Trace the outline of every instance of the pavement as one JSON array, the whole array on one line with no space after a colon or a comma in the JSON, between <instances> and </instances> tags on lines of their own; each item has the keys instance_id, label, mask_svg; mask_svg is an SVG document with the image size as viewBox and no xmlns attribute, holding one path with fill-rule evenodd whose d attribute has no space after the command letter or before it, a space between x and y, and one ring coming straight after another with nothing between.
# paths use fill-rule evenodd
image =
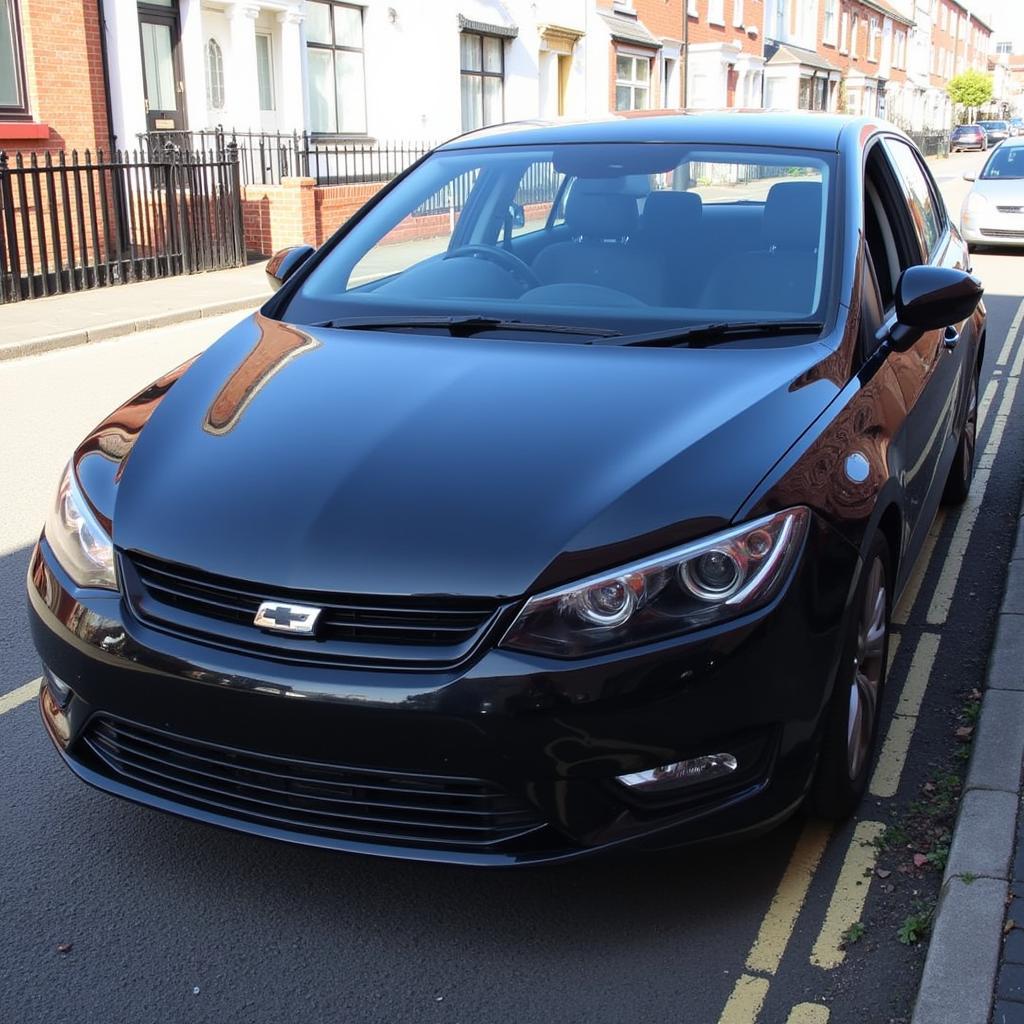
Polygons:
<instances>
[{"instance_id":1,"label":"pavement","mask_svg":"<svg viewBox=\"0 0 1024 1024\"><path fill-rule=\"evenodd\" d=\"M241 313L200 318L0 363L4 435L0 450L0 599L9 616L0 642L0 1020L34 1024L95 1020L163 1022L394 1021L489 1024L557 1020L566 1024L904 1024L945 1000L942 1024L987 1024L1000 956L1005 962L999 1009L1019 990L1021 930L1014 926L1000 949L1007 895L1018 895L1012 770L1020 765L1013 679L1024 663L1018 564L1024 442L1024 394L1017 388L1024 359L1024 255L987 253L974 260L987 289L989 340L982 375L978 473L968 505L940 516L894 620L891 666L883 703L884 741L868 794L855 819L834 828L801 815L751 844L504 874L347 857L226 833L143 809L92 791L69 776L43 733L33 701L40 667L28 636L23 594L27 560L63 465L75 443L106 413L149 381L214 341ZM912 819L942 786L965 795L955 836L912 831ZM954 214L965 189L959 174L981 162L969 153L935 168ZM984 691L966 780L958 738L974 691ZM927 914L942 888L931 946L908 925ZM10 331L15 306L0 308L0 335ZM91 293L111 301L141 284ZM1024 925L1024 910L1010 903L1009 918ZM23 304L41 309L59 299Z\"/></svg>"},{"instance_id":2,"label":"pavement","mask_svg":"<svg viewBox=\"0 0 1024 1024\"><path fill-rule=\"evenodd\" d=\"M255 308L270 294L265 272L265 260L244 267L101 288L6 304L0 307L0 361L132 334L184 321Z\"/></svg>"}]
</instances>

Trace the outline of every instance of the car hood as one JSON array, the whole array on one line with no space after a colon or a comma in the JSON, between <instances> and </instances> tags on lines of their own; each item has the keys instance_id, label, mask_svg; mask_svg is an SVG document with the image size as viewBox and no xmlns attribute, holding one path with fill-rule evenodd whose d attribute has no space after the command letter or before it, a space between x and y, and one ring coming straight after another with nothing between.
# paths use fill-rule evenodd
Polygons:
<instances>
[{"instance_id":1,"label":"car hood","mask_svg":"<svg viewBox=\"0 0 1024 1024\"><path fill-rule=\"evenodd\" d=\"M92 440L79 451L79 475L88 494L91 480L113 479L108 501L91 499L111 519L115 546L237 578L285 587L358 593L517 596L665 548L725 525L761 478L833 399L838 388L822 370L829 351L823 343L663 350L292 328L256 315L236 327L159 391L159 401L124 406L110 421L146 419L116 458ZM98 455L111 472L88 470Z\"/></svg>"},{"instance_id":2,"label":"car hood","mask_svg":"<svg viewBox=\"0 0 1024 1024\"><path fill-rule=\"evenodd\" d=\"M1024 205L1024 179L1016 178L998 179L992 178L976 181L972 187L972 191L983 196L993 202L1000 203L1009 203L1013 200L1013 205Z\"/></svg>"}]
</instances>

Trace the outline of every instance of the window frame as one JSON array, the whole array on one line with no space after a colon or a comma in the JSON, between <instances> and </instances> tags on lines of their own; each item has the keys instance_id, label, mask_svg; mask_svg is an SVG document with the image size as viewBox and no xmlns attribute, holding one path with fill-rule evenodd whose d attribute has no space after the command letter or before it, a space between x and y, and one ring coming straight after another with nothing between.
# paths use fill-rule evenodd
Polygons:
<instances>
[{"instance_id":1,"label":"window frame","mask_svg":"<svg viewBox=\"0 0 1024 1024\"><path fill-rule=\"evenodd\" d=\"M277 111L277 104L276 71L273 34L268 30L257 29L255 33L257 54L257 90L259 94L260 113L272 113ZM259 56L259 39L266 39L267 75L266 83L269 94L269 106L264 108L260 77Z\"/></svg>"},{"instance_id":2,"label":"window frame","mask_svg":"<svg viewBox=\"0 0 1024 1024\"><path fill-rule=\"evenodd\" d=\"M335 129L331 131L311 128L310 134L317 138L346 137L366 137L368 132L366 93L365 34L365 9L361 6L341 0L316 0L316 2L328 7L330 11L331 44L311 40L306 36L305 43L307 53L306 66L307 79L309 74L308 51L312 49L330 52L332 56L332 77L334 84L333 97ZM358 53L361 60L363 88L362 92L363 126L362 130L355 131L342 128L339 121L337 86L337 66L334 56L336 52ZM358 47L336 44L334 7L346 8L357 12L360 19L362 46Z\"/></svg>"},{"instance_id":3,"label":"window frame","mask_svg":"<svg viewBox=\"0 0 1024 1024\"><path fill-rule=\"evenodd\" d=\"M928 168L910 143L896 136L886 135L883 139L883 150L902 200L901 219L908 222L906 226L919 248L922 255L921 263L929 264L940 250L949 228L948 212ZM912 198L908 193L911 184L906 180L897 156L899 145L904 148L922 175L930 200L935 219L936 234L930 248L927 247L927 238L912 216L911 210Z\"/></svg>"},{"instance_id":4,"label":"window frame","mask_svg":"<svg viewBox=\"0 0 1024 1024\"><path fill-rule=\"evenodd\" d=\"M11 37L14 77L19 103L12 105L0 105L0 120L30 120L32 116L30 110L25 53L22 32L20 0L6 0Z\"/></svg>"},{"instance_id":5,"label":"window frame","mask_svg":"<svg viewBox=\"0 0 1024 1024\"><path fill-rule=\"evenodd\" d=\"M823 7L823 33L822 40L825 45L836 47L838 42L839 16L839 0L824 0Z\"/></svg>"},{"instance_id":6,"label":"window frame","mask_svg":"<svg viewBox=\"0 0 1024 1024\"><path fill-rule=\"evenodd\" d=\"M629 50L616 48L615 53L615 112L643 110L651 110L652 92L651 71L652 57ZM646 103L642 106L618 107L618 92L620 88L629 88L632 101L638 91L643 91L646 97ZM618 63L620 59L626 59L632 61L633 77L629 79L623 79L619 77ZM646 81L642 81L636 77L636 64L639 60L646 63L648 69Z\"/></svg>"},{"instance_id":7,"label":"window frame","mask_svg":"<svg viewBox=\"0 0 1024 1024\"><path fill-rule=\"evenodd\" d=\"M490 33L466 29L460 31L459 49L460 87L464 77L480 78L481 100L481 125L466 126L464 118L461 126L464 132L474 130L505 122L506 37ZM484 82L488 78L496 79L500 82L501 120L494 122L488 122L485 117L483 100ZM479 42L479 70L463 68L462 47L462 39L467 36L476 38ZM498 40L501 59L501 72L486 71L484 55L484 39Z\"/></svg>"},{"instance_id":8,"label":"window frame","mask_svg":"<svg viewBox=\"0 0 1024 1024\"><path fill-rule=\"evenodd\" d=\"M204 62L207 111L224 111L226 103L226 86L224 73L223 50L216 38L211 35L207 39L204 49ZM219 104L215 102L216 97L215 90L219 90ZM216 61L216 66L211 62ZM216 80L214 75L216 71Z\"/></svg>"}]
</instances>

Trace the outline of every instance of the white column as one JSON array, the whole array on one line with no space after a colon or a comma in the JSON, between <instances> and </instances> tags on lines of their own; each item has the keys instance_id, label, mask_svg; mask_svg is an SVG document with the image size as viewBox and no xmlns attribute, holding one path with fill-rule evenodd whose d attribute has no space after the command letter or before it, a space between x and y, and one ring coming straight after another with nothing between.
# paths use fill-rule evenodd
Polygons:
<instances>
[{"instance_id":1,"label":"white column","mask_svg":"<svg viewBox=\"0 0 1024 1024\"><path fill-rule=\"evenodd\" d=\"M117 148L134 149L139 146L138 133L146 132L146 120L138 11L136 0L114 0L105 4L104 11L107 35L113 125L111 130L116 137Z\"/></svg>"},{"instance_id":2,"label":"white column","mask_svg":"<svg viewBox=\"0 0 1024 1024\"><path fill-rule=\"evenodd\" d=\"M181 52L185 91L186 127L192 130L207 127L207 112L205 78L205 42L202 25L200 0L182 0L180 7L181 35Z\"/></svg>"},{"instance_id":3,"label":"white column","mask_svg":"<svg viewBox=\"0 0 1024 1024\"><path fill-rule=\"evenodd\" d=\"M306 128L305 107L305 72L304 45L300 28L304 14L296 10L278 12L277 19L280 25L280 45L279 49L281 92L278 104L279 123L281 131L302 131Z\"/></svg>"},{"instance_id":4,"label":"white column","mask_svg":"<svg viewBox=\"0 0 1024 1024\"><path fill-rule=\"evenodd\" d=\"M259 131L261 120L259 106L259 96L255 36L255 23L260 7L247 3L233 3L226 10L230 31L230 59L226 62L225 75L228 108L232 122L224 127L242 131Z\"/></svg>"}]
</instances>

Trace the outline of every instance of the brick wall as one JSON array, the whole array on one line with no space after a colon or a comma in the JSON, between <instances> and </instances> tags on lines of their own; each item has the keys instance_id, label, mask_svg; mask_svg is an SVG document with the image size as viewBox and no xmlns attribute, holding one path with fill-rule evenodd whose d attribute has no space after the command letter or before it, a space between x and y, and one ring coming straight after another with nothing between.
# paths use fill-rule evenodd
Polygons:
<instances>
[{"instance_id":1,"label":"brick wall","mask_svg":"<svg viewBox=\"0 0 1024 1024\"><path fill-rule=\"evenodd\" d=\"M99 20L96 0L21 0L20 7L30 111L40 138L26 139L23 134L34 129L21 122L0 122L0 148L8 151L83 150L110 149L103 80Z\"/></svg>"}]
</instances>

